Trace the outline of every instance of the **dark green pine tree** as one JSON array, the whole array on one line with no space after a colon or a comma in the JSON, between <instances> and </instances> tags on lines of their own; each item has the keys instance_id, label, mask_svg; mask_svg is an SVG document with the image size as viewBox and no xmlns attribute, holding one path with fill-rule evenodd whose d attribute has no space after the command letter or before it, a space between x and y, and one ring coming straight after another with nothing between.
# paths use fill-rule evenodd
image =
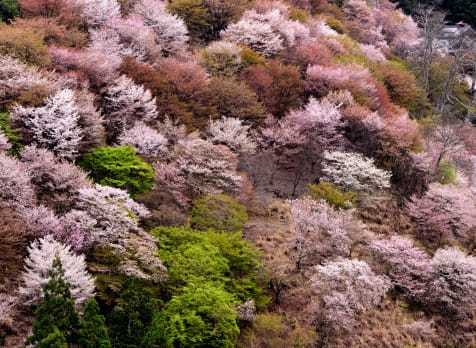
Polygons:
<instances>
[{"instance_id":1,"label":"dark green pine tree","mask_svg":"<svg viewBox=\"0 0 476 348\"><path fill-rule=\"evenodd\" d=\"M53 332L49 334L46 338L43 339L34 346L37 348L67 348L68 346L65 336L60 332L56 326L53 326Z\"/></svg>"},{"instance_id":2,"label":"dark green pine tree","mask_svg":"<svg viewBox=\"0 0 476 348\"><path fill-rule=\"evenodd\" d=\"M147 331L152 321L154 312L156 305L147 292L143 289L135 278L126 278L121 285L120 298L120 306L112 312L109 318L109 333L112 344L115 348L135 348L140 347Z\"/></svg>"},{"instance_id":3,"label":"dark green pine tree","mask_svg":"<svg viewBox=\"0 0 476 348\"><path fill-rule=\"evenodd\" d=\"M64 272L59 257L56 257L53 262L52 268L49 272L50 279L43 287L44 296L37 309L36 316L36 320L33 327L33 335L27 339L26 344L32 344L36 347L47 347L43 343L51 334L55 338L57 346L62 348L56 331L63 335L68 344L77 343L77 334L79 326L79 319L74 307L74 303L70 291L70 285L63 280Z\"/></svg>"},{"instance_id":4,"label":"dark green pine tree","mask_svg":"<svg viewBox=\"0 0 476 348\"><path fill-rule=\"evenodd\" d=\"M84 348L111 348L111 344L107 330L104 324L105 320L104 316L100 314L100 310L97 301L92 297L85 305L83 317L82 327L79 333L79 344Z\"/></svg>"}]
</instances>

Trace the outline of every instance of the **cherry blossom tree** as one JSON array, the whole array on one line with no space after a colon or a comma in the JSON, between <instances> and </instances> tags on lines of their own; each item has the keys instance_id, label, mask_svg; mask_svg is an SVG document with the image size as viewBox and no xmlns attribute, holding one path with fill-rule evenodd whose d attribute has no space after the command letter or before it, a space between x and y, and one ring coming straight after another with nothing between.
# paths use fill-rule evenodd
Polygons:
<instances>
[{"instance_id":1,"label":"cherry blossom tree","mask_svg":"<svg viewBox=\"0 0 476 348\"><path fill-rule=\"evenodd\" d=\"M330 152L326 151L324 154L325 162L322 169L325 179L347 190L354 191L359 191L373 189L377 188L381 189L390 188L390 183L391 173L376 167L373 159L366 158L365 156L355 153L334 151Z\"/></svg>"},{"instance_id":2,"label":"cherry blossom tree","mask_svg":"<svg viewBox=\"0 0 476 348\"><path fill-rule=\"evenodd\" d=\"M106 84L111 83L118 78L117 70L121 64L121 58L116 54L107 54L101 50L95 50L89 49L77 50L53 46L49 46L49 50L51 55L53 67L59 72L77 71L83 74L89 81L92 86L97 88L102 87Z\"/></svg>"},{"instance_id":3,"label":"cherry blossom tree","mask_svg":"<svg viewBox=\"0 0 476 348\"><path fill-rule=\"evenodd\" d=\"M106 22L109 18L116 17L120 16L120 8L119 3L115 0L76 0L77 5L78 5L84 10L83 14L87 22L90 27L97 27Z\"/></svg>"},{"instance_id":4,"label":"cherry blossom tree","mask_svg":"<svg viewBox=\"0 0 476 348\"><path fill-rule=\"evenodd\" d=\"M376 268L385 272L390 278L395 287L405 295L411 299L418 299L425 293L427 285L429 274L431 270L430 259L423 251L413 245L413 241L405 237L393 236L389 239L374 240L371 244L371 248L375 258Z\"/></svg>"},{"instance_id":5,"label":"cherry blossom tree","mask_svg":"<svg viewBox=\"0 0 476 348\"><path fill-rule=\"evenodd\" d=\"M4 154L5 153L0 152L0 207L9 207L15 210L21 210L34 205L36 200L34 190L31 184L28 172L23 164L19 161Z\"/></svg>"},{"instance_id":6,"label":"cherry blossom tree","mask_svg":"<svg viewBox=\"0 0 476 348\"><path fill-rule=\"evenodd\" d=\"M428 285L428 290L426 296L426 300L431 304L435 305L440 311L446 315L464 316L474 310L476 306L476 258L468 255L456 248L445 248L437 250L431 262L432 270L430 274L431 279Z\"/></svg>"},{"instance_id":7,"label":"cherry blossom tree","mask_svg":"<svg viewBox=\"0 0 476 348\"><path fill-rule=\"evenodd\" d=\"M194 197L200 193L213 194L225 192L236 193L239 189L241 185L242 179L236 172L237 162L237 157L226 146L220 145L213 145L210 141L202 140L198 136L192 135L186 140L179 142L175 154L179 175L185 177L190 197Z\"/></svg>"},{"instance_id":8,"label":"cherry blossom tree","mask_svg":"<svg viewBox=\"0 0 476 348\"><path fill-rule=\"evenodd\" d=\"M102 108L105 121L105 126L108 138L110 142L114 142L121 133L126 129L132 128L136 120L140 120L146 122L154 121L158 115L156 108L156 102L150 91L145 89L143 86L135 84L131 79L123 75L106 91Z\"/></svg>"},{"instance_id":9,"label":"cherry blossom tree","mask_svg":"<svg viewBox=\"0 0 476 348\"><path fill-rule=\"evenodd\" d=\"M160 47L163 55L167 56L187 49L187 43L189 39L186 25L182 19L172 14L169 14L166 10L164 2L156 0L141 0L134 6L134 11L142 16L146 25L152 28L155 34L155 40Z\"/></svg>"},{"instance_id":10,"label":"cherry blossom tree","mask_svg":"<svg viewBox=\"0 0 476 348\"><path fill-rule=\"evenodd\" d=\"M374 274L367 263L363 261L346 259L341 258L315 267L316 273L311 279L312 285L316 292L315 296L320 298L313 301L320 302L317 306L321 308L324 312L323 322L335 330L351 330L356 324L355 317L380 304L383 300L387 291L390 286L390 282L385 278Z\"/></svg>"},{"instance_id":11,"label":"cherry blossom tree","mask_svg":"<svg viewBox=\"0 0 476 348\"><path fill-rule=\"evenodd\" d=\"M120 57L133 56L138 60L143 61L149 61L153 62L160 54L161 50L160 46L156 44L154 32L144 24L142 18L136 15L132 15L125 18L111 18L99 28L91 31L90 35L91 39L91 43L89 47L94 50L98 50L102 51L108 55L119 55Z\"/></svg>"},{"instance_id":12,"label":"cherry blossom tree","mask_svg":"<svg viewBox=\"0 0 476 348\"><path fill-rule=\"evenodd\" d=\"M167 152L167 140L164 136L154 129L145 125L143 122L139 121L130 129L126 129L118 138L119 145L132 145L138 153L144 154L156 157L163 157Z\"/></svg>"},{"instance_id":13,"label":"cherry blossom tree","mask_svg":"<svg viewBox=\"0 0 476 348\"><path fill-rule=\"evenodd\" d=\"M84 255L78 255L72 252L69 246L66 246L54 240L52 236L48 235L43 238L34 241L28 248L29 255L25 260L25 270L22 275L23 277L23 283L19 289L19 294L25 298L25 304L35 304L39 302L43 295L42 287L49 281L49 276L48 272L52 266L54 258L59 256L65 272L64 279L71 287L71 296L78 305L83 304L94 295L94 279L87 273Z\"/></svg>"},{"instance_id":14,"label":"cherry blossom tree","mask_svg":"<svg viewBox=\"0 0 476 348\"><path fill-rule=\"evenodd\" d=\"M11 116L14 123L23 123L27 131L31 133L33 142L39 146L49 149L55 153L58 157L68 159L74 159L78 152L78 146L82 137L82 132L78 122L80 116L78 107L75 102L75 95L73 90L65 89L47 99L45 106L34 108L26 108L18 106L13 109Z\"/></svg>"},{"instance_id":15,"label":"cherry blossom tree","mask_svg":"<svg viewBox=\"0 0 476 348\"><path fill-rule=\"evenodd\" d=\"M476 200L473 193L466 187L457 186L450 184L444 185L437 183L432 183L425 194L420 197L413 195L406 204L408 212L417 224L417 236L422 239L429 239L441 243L450 237L454 237L465 240L467 231L476 226Z\"/></svg>"},{"instance_id":16,"label":"cherry blossom tree","mask_svg":"<svg viewBox=\"0 0 476 348\"><path fill-rule=\"evenodd\" d=\"M236 23L229 25L227 29L221 34L221 37L226 40L232 42L245 45L268 57L277 53L283 49L284 41L279 33L275 31L273 27L270 23L249 18L244 18Z\"/></svg>"},{"instance_id":17,"label":"cherry blossom tree","mask_svg":"<svg viewBox=\"0 0 476 348\"><path fill-rule=\"evenodd\" d=\"M32 182L35 186L35 190L39 201L54 209L55 211L60 213L69 210L72 206L77 197L79 188L90 187L91 183L87 177L87 173L73 164L63 161L56 157L51 151L33 146L26 146L21 153L21 158L26 167Z\"/></svg>"},{"instance_id":18,"label":"cherry blossom tree","mask_svg":"<svg viewBox=\"0 0 476 348\"><path fill-rule=\"evenodd\" d=\"M374 63L382 63L387 61L387 60L381 49L370 44L359 44L359 46L362 52L366 55L368 59Z\"/></svg>"},{"instance_id":19,"label":"cherry blossom tree","mask_svg":"<svg viewBox=\"0 0 476 348\"><path fill-rule=\"evenodd\" d=\"M185 208L188 208L190 202L189 198L184 195L187 189L186 179L182 175L181 177L178 168L174 165L161 162L156 162L153 167L156 179L159 185L160 185L170 192L179 205Z\"/></svg>"},{"instance_id":20,"label":"cherry blossom tree","mask_svg":"<svg viewBox=\"0 0 476 348\"><path fill-rule=\"evenodd\" d=\"M85 236L85 245L89 246L95 242L102 241L114 241L128 235L129 231L136 231L140 230L138 223L140 218L148 217L149 212L145 207L131 199L129 195L126 191L116 188L104 186L96 184L94 188L81 188L73 211L78 210L85 212L87 215L87 220L71 219L79 214L69 216L71 229L74 225L75 221L81 224L78 228L89 227L84 230Z\"/></svg>"},{"instance_id":21,"label":"cherry blossom tree","mask_svg":"<svg viewBox=\"0 0 476 348\"><path fill-rule=\"evenodd\" d=\"M238 153L246 152L251 153L256 149L256 145L250 136L249 133L250 126L247 126L239 119L227 117L223 117L219 120L214 121L210 120L208 128L209 139L215 144L220 144L225 145L230 148L233 152Z\"/></svg>"},{"instance_id":22,"label":"cherry blossom tree","mask_svg":"<svg viewBox=\"0 0 476 348\"><path fill-rule=\"evenodd\" d=\"M303 259L316 254L323 256L334 255L348 256L353 242L361 232L363 227L361 223L353 217L353 210L334 210L327 202L304 198L290 201L291 208L290 215L291 226L295 235L294 248L296 255L295 261L297 270L301 269Z\"/></svg>"}]
</instances>

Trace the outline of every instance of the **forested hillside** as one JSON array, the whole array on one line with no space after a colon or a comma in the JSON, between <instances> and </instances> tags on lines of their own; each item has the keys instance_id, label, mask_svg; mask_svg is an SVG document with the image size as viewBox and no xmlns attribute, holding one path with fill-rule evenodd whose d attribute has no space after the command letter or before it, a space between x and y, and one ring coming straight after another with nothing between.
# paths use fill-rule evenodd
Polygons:
<instances>
[{"instance_id":1,"label":"forested hillside","mask_svg":"<svg viewBox=\"0 0 476 348\"><path fill-rule=\"evenodd\" d=\"M420 7L409 16L389 0L170 0L0 0L0 159L0 347L110 348L155 347L270 347L476 347L476 78L476 39L466 33L442 39L445 16L432 7Z\"/></svg>"}]
</instances>

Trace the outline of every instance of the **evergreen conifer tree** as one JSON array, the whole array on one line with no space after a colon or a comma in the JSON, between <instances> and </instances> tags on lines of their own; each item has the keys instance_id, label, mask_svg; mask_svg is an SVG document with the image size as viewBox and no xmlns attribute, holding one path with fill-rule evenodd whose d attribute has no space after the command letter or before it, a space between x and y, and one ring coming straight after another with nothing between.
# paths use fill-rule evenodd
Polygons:
<instances>
[{"instance_id":1,"label":"evergreen conifer tree","mask_svg":"<svg viewBox=\"0 0 476 348\"><path fill-rule=\"evenodd\" d=\"M95 298L91 298L86 304L84 310L82 327L79 333L79 342L82 347L87 348L111 348L111 342L110 342L107 330L104 324L105 320L104 316L100 314L99 306Z\"/></svg>"},{"instance_id":2,"label":"evergreen conifer tree","mask_svg":"<svg viewBox=\"0 0 476 348\"><path fill-rule=\"evenodd\" d=\"M36 320L33 327L33 335L27 339L26 344L33 344L35 348L44 347L63 347L62 342L61 335L63 335L67 343L76 343L77 339L77 333L79 326L79 319L74 307L74 303L72 299L69 284L64 281L64 271L62 267L61 261L58 256L53 260L52 268L49 272L50 280L43 287L44 297L38 306L36 314Z\"/></svg>"}]
</instances>

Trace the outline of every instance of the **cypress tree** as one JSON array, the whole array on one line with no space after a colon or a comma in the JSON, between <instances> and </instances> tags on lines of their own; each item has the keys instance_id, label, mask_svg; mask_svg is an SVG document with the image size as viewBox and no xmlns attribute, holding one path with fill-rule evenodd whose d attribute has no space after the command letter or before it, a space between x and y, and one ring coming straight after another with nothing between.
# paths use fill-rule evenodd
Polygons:
<instances>
[{"instance_id":1,"label":"cypress tree","mask_svg":"<svg viewBox=\"0 0 476 348\"><path fill-rule=\"evenodd\" d=\"M77 333L79 326L79 319L74 307L74 303L72 299L69 284L64 281L64 271L59 257L56 257L53 262L52 268L49 272L50 279L43 287L44 296L37 309L36 316L36 320L33 327L33 335L27 339L26 344L32 344L36 347L46 347L43 342L54 338L58 347L61 347L61 340L56 331L63 335L68 344L76 343L77 339Z\"/></svg>"},{"instance_id":2,"label":"cypress tree","mask_svg":"<svg viewBox=\"0 0 476 348\"><path fill-rule=\"evenodd\" d=\"M82 327L79 333L79 342L82 347L87 348L111 348L111 344L107 330L104 324L105 320L104 316L100 314L99 306L97 302L93 297L86 304L84 310Z\"/></svg>"}]
</instances>

